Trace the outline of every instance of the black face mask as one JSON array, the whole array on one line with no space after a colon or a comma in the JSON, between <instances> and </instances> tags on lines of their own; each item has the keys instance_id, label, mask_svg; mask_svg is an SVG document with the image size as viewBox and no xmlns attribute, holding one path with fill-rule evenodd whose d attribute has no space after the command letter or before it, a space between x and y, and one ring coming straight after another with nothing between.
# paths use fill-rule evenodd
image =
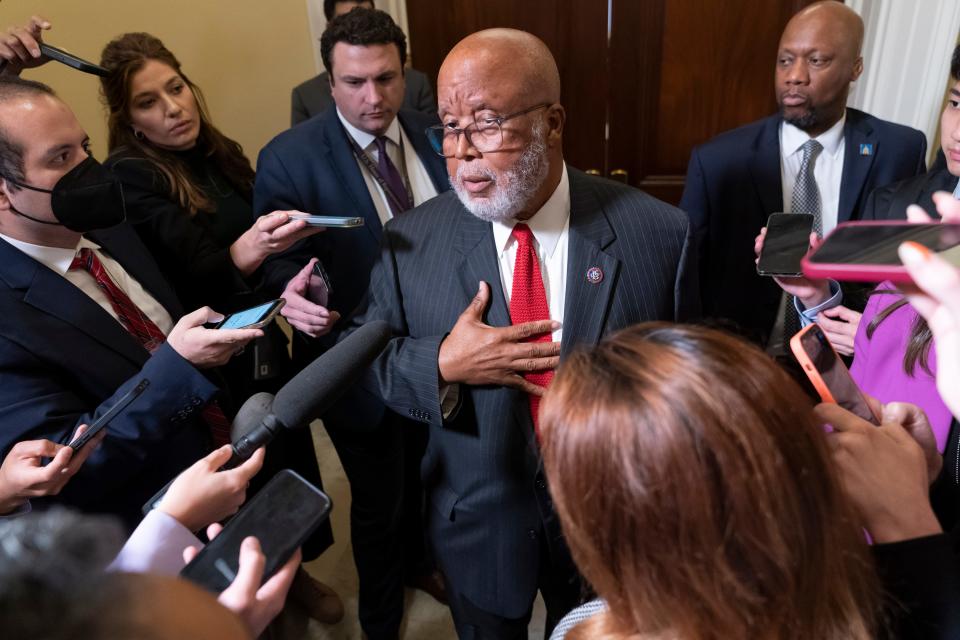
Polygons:
<instances>
[{"instance_id":1,"label":"black face mask","mask_svg":"<svg viewBox=\"0 0 960 640\"><path fill-rule=\"evenodd\" d=\"M43 220L18 210L11 205L11 211L40 224L61 225L73 231L81 233L115 226L125 220L125 208L121 184L114 176L92 157L88 157L61 177L51 190L44 189L17 182L9 178L3 178L14 185L34 191L51 194L51 205L52 211L58 222Z\"/></svg>"}]
</instances>

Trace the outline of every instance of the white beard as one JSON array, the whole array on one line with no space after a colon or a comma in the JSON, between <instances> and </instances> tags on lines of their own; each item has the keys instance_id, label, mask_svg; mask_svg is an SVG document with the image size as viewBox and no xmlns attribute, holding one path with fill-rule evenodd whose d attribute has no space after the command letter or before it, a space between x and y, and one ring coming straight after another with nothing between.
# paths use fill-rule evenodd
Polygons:
<instances>
[{"instance_id":1,"label":"white beard","mask_svg":"<svg viewBox=\"0 0 960 640\"><path fill-rule=\"evenodd\" d=\"M512 219L525 208L546 179L549 167L546 161L546 128L543 122L538 120L532 130L532 140L513 167L498 174L490 169L469 169L472 176L482 176L492 181L492 193L486 196L475 197L463 187L463 177L466 172L465 164L460 164L455 176L450 179L451 185L462 204L473 215L487 222L498 222Z\"/></svg>"}]
</instances>

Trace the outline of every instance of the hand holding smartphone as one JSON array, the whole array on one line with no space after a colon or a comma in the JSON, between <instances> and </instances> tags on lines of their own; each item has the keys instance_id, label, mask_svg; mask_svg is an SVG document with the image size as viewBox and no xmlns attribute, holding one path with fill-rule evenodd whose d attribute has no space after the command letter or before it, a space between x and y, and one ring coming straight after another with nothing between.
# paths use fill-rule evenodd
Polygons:
<instances>
[{"instance_id":1,"label":"hand holding smartphone","mask_svg":"<svg viewBox=\"0 0 960 640\"><path fill-rule=\"evenodd\" d=\"M297 213L291 213L289 216L291 220L305 220L308 226L313 226L335 228L356 228L364 225L364 218L360 217L323 216Z\"/></svg>"},{"instance_id":2,"label":"hand holding smartphone","mask_svg":"<svg viewBox=\"0 0 960 640\"><path fill-rule=\"evenodd\" d=\"M327 307L329 302L329 297L332 293L333 289L328 275L320 262L318 260L314 265L309 280L307 290L307 298L311 301L323 307Z\"/></svg>"},{"instance_id":3,"label":"hand holding smartphone","mask_svg":"<svg viewBox=\"0 0 960 640\"><path fill-rule=\"evenodd\" d=\"M220 329L252 329L261 328L267 325L277 314L286 302L283 298L279 298L270 302L228 315L221 321L209 328Z\"/></svg>"},{"instance_id":4,"label":"hand holding smartphone","mask_svg":"<svg viewBox=\"0 0 960 640\"><path fill-rule=\"evenodd\" d=\"M792 337L790 341L791 348L803 370L824 402L837 404L858 416L876 425L880 425L880 418L873 411L846 367L819 326L815 324L810 324Z\"/></svg>"}]
</instances>

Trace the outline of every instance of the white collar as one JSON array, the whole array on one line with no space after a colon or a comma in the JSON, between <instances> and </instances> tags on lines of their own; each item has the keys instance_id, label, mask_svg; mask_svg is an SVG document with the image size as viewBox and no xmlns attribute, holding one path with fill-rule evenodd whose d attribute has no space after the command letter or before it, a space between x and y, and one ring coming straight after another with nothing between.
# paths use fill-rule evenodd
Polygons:
<instances>
[{"instance_id":1,"label":"white collar","mask_svg":"<svg viewBox=\"0 0 960 640\"><path fill-rule=\"evenodd\" d=\"M538 244L545 252L545 256L552 256L563 233L567 226L570 212L570 193L567 169L564 163L562 171L561 179L553 193L540 209L530 218L524 222L529 226ZM518 221L514 219L492 223L495 243L499 254L506 250L511 239L512 230Z\"/></svg>"},{"instance_id":2,"label":"white collar","mask_svg":"<svg viewBox=\"0 0 960 640\"><path fill-rule=\"evenodd\" d=\"M100 246L84 237L82 237L75 248L69 249L32 244L1 234L1 238L27 255L60 275L66 275L79 249L88 248L99 250Z\"/></svg>"},{"instance_id":3,"label":"white collar","mask_svg":"<svg viewBox=\"0 0 960 640\"><path fill-rule=\"evenodd\" d=\"M337 115L349 135L356 141L360 148L366 150L375 140L377 136L372 135L357 128L347 121L338 108L336 108ZM395 116L384 135L392 142L399 147L401 143L401 136L398 118Z\"/></svg>"},{"instance_id":4,"label":"white collar","mask_svg":"<svg viewBox=\"0 0 960 640\"><path fill-rule=\"evenodd\" d=\"M807 133L793 125L783 121L781 131L782 154L786 157L801 151L802 145L812 138ZM836 155L841 147L846 117L846 113L844 110L844 116L829 129L815 138L823 146L824 152L832 156Z\"/></svg>"}]
</instances>

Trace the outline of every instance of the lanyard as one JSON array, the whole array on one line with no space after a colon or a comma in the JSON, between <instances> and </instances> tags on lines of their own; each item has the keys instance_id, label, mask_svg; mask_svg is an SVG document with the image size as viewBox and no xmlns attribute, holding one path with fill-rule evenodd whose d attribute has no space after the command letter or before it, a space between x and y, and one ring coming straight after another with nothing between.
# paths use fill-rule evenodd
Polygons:
<instances>
[{"instance_id":1,"label":"lanyard","mask_svg":"<svg viewBox=\"0 0 960 640\"><path fill-rule=\"evenodd\" d=\"M401 174L407 194L396 194L380 173L376 165L367 153L363 150L352 136L344 129L345 134L352 147L354 154L381 188L394 208L398 211L406 211L414 207L412 192L407 175L405 154L402 131L400 135L400 148L403 167ZM386 145L384 145L384 153L387 153Z\"/></svg>"}]
</instances>

